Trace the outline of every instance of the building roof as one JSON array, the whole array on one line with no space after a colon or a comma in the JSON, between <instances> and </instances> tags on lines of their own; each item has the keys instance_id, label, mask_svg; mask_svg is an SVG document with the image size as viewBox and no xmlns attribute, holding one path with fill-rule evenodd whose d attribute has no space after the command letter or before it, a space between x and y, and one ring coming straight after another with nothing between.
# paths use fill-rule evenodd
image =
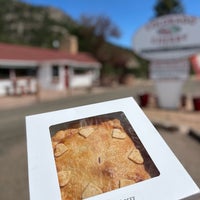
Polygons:
<instances>
[{"instance_id":1,"label":"building roof","mask_svg":"<svg viewBox=\"0 0 200 200\"><path fill-rule=\"evenodd\" d=\"M37 47L24 46L20 45L3 43L0 43L0 61L8 60L12 62L12 61L16 61L37 62L51 61L60 60L64 60L81 63L84 65L85 64L99 64L97 60L89 54L87 53L82 53L82 52L75 54L71 54L71 53L59 50L41 48Z\"/></svg>"}]
</instances>

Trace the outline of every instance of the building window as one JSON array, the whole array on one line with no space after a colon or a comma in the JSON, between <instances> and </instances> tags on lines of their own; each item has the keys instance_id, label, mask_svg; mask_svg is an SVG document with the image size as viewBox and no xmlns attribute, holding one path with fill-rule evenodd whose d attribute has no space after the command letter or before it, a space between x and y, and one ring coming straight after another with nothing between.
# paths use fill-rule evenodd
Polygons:
<instances>
[{"instance_id":1,"label":"building window","mask_svg":"<svg viewBox=\"0 0 200 200\"><path fill-rule=\"evenodd\" d=\"M74 74L77 75L82 75L87 74L92 70L85 68L75 68L74 70Z\"/></svg>"},{"instance_id":2,"label":"building window","mask_svg":"<svg viewBox=\"0 0 200 200\"><path fill-rule=\"evenodd\" d=\"M8 79L9 77L9 69L4 68L0 68L0 79Z\"/></svg>"},{"instance_id":3,"label":"building window","mask_svg":"<svg viewBox=\"0 0 200 200\"><path fill-rule=\"evenodd\" d=\"M28 77L26 76L32 77L36 77L37 73L37 68L32 68L26 67L28 68L15 69L16 75L18 77Z\"/></svg>"},{"instance_id":4,"label":"building window","mask_svg":"<svg viewBox=\"0 0 200 200\"><path fill-rule=\"evenodd\" d=\"M14 71L16 77L36 77L37 75L37 67L31 67L27 66L27 68L23 67L25 68L18 68L20 67L14 68L6 68L0 67L0 78L3 79L9 79L11 75L10 75L12 70L13 71Z\"/></svg>"},{"instance_id":5,"label":"building window","mask_svg":"<svg viewBox=\"0 0 200 200\"><path fill-rule=\"evenodd\" d=\"M59 78L59 66L55 65L53 65L52 68L52 82L55 82L53 83L58 82Z\"/></svg>"}]
</instances>

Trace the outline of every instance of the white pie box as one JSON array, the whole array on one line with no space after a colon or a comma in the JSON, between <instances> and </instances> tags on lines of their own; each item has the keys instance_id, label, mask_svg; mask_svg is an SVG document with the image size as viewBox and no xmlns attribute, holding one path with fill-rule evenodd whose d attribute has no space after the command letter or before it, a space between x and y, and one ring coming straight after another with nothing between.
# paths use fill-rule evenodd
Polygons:
<instances>
[{"instance_id":1,"label":"white pie box","mask_svg":"<svg viewBox=\"0 0 200 200\"><path fill-rule=\"evenodd\" d=\"M86 199L89 200L148 200L146 199L156 200L200 199L200 191L198 187L175 156L136 102L132 97L119 99L88 105L72 108L29 116L26 117L27 148L28 156L29 189L31 200L61 200L61 197L51 140L50 127L55 125L92 117L104 115L105 116L111 113L123 113L128 121L156 167L159 172L155 177L127 186L107 192Z\"/></svg>"}]
</instances>

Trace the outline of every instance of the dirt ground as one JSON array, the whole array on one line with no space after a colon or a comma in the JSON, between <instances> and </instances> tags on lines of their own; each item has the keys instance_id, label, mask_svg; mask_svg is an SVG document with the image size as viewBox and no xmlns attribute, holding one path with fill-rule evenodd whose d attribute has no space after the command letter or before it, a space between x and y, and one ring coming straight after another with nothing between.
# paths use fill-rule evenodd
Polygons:
<instances>
[{"instance_id":1,"label":"dirt ground","mask_svg":"<svg viewBox=\"0 0 200 200\"><path fill-rule=\"evenodd\" d=\"M195 132L200 132L200 111L194 111L192 100L192 94L196 94L198 90L200 95L200 80L196 80L193 84L193 82L195 80L189 81L185 87L185 92L187 97L185 106L177 109L179 110L173 110L161 109L156 106L154 95L150 97L149 102L147 106L142 108L147 116L157 125L161 124L166 127L170 127L177 126L181 132L185 133L191 129L197 131ZM15 96L0 97L0 110L9 110L18 107L30 106L39 102L51 101L55 101L56 99L65 98L69 96L74 96L88 93L99 93L103 94L104 92L108 92L113 88L97 87L89 91L88 89L76 89L68 91L62 92L57 92L48 90L40 92L40 94L31 95ZM152 83L151 81L145 81L147 82L137 80L134 85L137 90L141 86L143 87L147 85L151 87ZM123 88L127 87L133 87L131 86L119 86Z\"/></svg>"}]
</instances>

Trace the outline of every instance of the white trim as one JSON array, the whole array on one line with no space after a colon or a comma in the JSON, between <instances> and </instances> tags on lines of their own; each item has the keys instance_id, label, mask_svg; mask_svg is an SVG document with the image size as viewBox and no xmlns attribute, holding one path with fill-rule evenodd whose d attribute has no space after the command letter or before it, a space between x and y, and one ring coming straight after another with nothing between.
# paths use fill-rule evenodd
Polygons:
<instances>
[{"instance_id":1,"label":"white trim","mask_svg":"<svg viewBox=\"0 0 200 200\"><path fill-rule=\"evenodd\" d=\"M31 61L23 60L14 60L4 59L0 59L0 65L10 65L5 67L10 68L12 66L14 66L15 67L20 65L21 66L29 67L34 66L40 66L44 64L45 63L57 64L62 65L68 65L72 67L91 67L100 68L101 66L102 65L98 62L87 62L77 61L65 59L46 60L42 61L38 61L30 60Z\"/></svg>"},{"instance_id":2,"label":"white trim","mask_svg":"<svg viewBox=\"0 0 200 200\"><path fill-rule=\"evenodd\" d=\"M29 67L32 66L38 66L39 64L39 62L37 61L31 61L33 60L29 61L25 60L21 60L5 59L0 59L0 65L8 65L10 66L5 66L8 68L12 66L13 66L15 67L20 65L21 66Z\"/></svg>"},{"instance_id":3,"label":"white trim","mask_svg":"<svg viewBox=\"0 0 200 200\"><path fill-rule=\"evenodd\" d=\"M98 62L85 62L72 60L64 59L56 59L54 60L49 60L41 61L40 64L48 63L55 64L64 65L68 65L72 67L91 67L100 68L101 66L102 65Z\"/></svg>"}]
</instances>

